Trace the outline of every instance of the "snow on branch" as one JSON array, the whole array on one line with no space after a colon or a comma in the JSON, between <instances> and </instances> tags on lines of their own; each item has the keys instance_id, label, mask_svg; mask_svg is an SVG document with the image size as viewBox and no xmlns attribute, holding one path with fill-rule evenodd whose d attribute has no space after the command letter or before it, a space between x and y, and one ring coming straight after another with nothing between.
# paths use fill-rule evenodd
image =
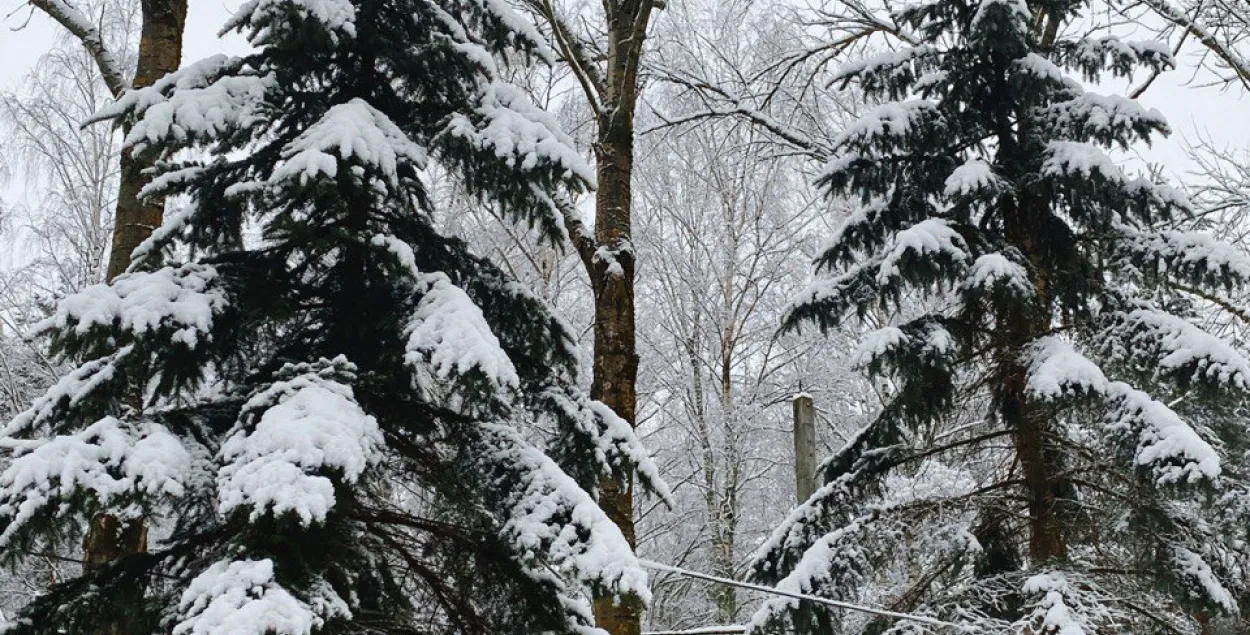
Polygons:
<instances>
[{"instance_id":1,"label":"snow on branch","mask_svg":"<svg viewBox=\"0 0 1250 635\"><path fill-rule=\"evenodd\" d=\"M981 0L973 17L970 24L970 31L975 32L981 30L983 22L997 12L1004 12L1022 33L1028 29L1032 14L1025 0ZM997 26L988 29L992 32L996 32ZM1001 33L997 33L996 37L1001 37Z\"/></svg>"},{"instance_id":2,"label":"snow on branch","mask_svg":"<svg viewBox=\"0 0 1250 635\"><path fill-rule=\"evenodd\" d=\"M1193 19L1169 0L1142 0L1143 4L1196 37L1203 45L1223 62L1243 85L1250 87L1250 60L1238 54L1229 43L1222 41L1203 24Z\"/></svg>"},{"instance_id":3,"label":"snow on branch","mask_svg":"<svg viewBox=\"0 0 1250 635\"><path fill-rule=\"evenodd\" d=\"M631 425L605 404L596 400L589 400L587 404L599 426L592 436L597 442L596 454L602 453L605 459L612 467L624 467L620 465L611 465L613 459L630 466L639 480L649 490L671 507L676 506L676 501L651 454L643 445Z\"/></svg>"},{"instance_id":4,"label":"snow on branch","mask_svg":"<svg viewBox=\"0 0 1250 635\"><path fill-rule=\"evenodd\" d=\"M518 561L534 579L555 584L560 589L566 588L561 575L611 595L631 595L648 604L651 598L647 576L620 530L589 495L548 456L525 441L514 428L500 424L481 424L479 464L494 489L490 494L499 498L500 505L496 510L502 523L500 532L514 548Z\"/></svg>"},{"instance_id":5,"label":"snow on branch","mask_svg":"<svg viewBox=\"0 0 1250 635\"><path fill-rule=\"evenodd\" d=\"M589 184L595 184L595 172L577 151L573 140L565 133L551 114L533 104L523 91L505 82L493 81L482 85L476 118L454 113L444 133L465 140L478 150L492 152L511 167L528 171L551 165Z\"/></svg>"},{"instance_id":6,"label":"snow on branch","mask_svg":"<svg viewBox=\"0 0 1250 635\"><path fill-rule=\"evenodd\" d=\"M417 372L418 381L425 383L424 388L433 389L426 379L433 379L444 382L476 376L483 378L491 389L498 391L516 389L520 384L520 378L514 365L476 303L442 272L422 275L426 290L405 330L407 336L406 363Z\"/></svg>"},{"instance_id":7,"label":"snow on branch","mask_svg":"<svg viewBox=\"0 0 1250 635\"><path fill-rule=\"evenodd\" d=\"M1172 546L1170 562L1173 568L1173 575L1214 606L1218 607L1228 615L1237 615L1240 611L1237 603L1232 594L1214 573L1211 567L1198 553L1181 546Z\"/></svg>"},{"instance_id":8,"label":"snow on branch","mask_svg":"<svg viewBox=\"0 0 1250 635\"><path fill-rule=\"evenodd\" d=\"M1032 342L1027 353L1028 367L1026 378L1026 391L1035 398L1043 400L1054 400L1062 398L1108 393L1109 380L1098 366L1076 350L1067 342L1056 336L1046 336Z\"/></svg>"},{"instance_id":9,"label":"snow on branch","mask_svg":"<svg viewBox=\"0 0 1250 635\"><path fill-rule=\"evenodd\" d=\"M268 42L274 30L273 23L289 22L294 16L305 22L312 22L320 26L333 41L337 41L341 35L353 39L356 35L356 6L348 0L249 0L237 10L219 31L219 36L233 30L252 28L247 40L254 46L260 46Z\"/></svg>"},{"instance_id":10,"label":"snow on branch","mask_svg":"<svg viewBox=\"0 0 1250 635\"><path fill-rule=\"evenodd\" d=\"M90 119L88 123L126 117L137 119L125 140L127 146L139 152L150 145L161 145L169 149L188 147L196 143L211 141L231 132L256 125L270 115L266 97L276 86L276 79L271 75L251 75L243 58L216 55L193 63L158 80L151 86L126 92L116 102L103 108Z\"/></svg>"},{"instance_id":11,"label":"snow on branch","mask_svg":"<svg viewBox=\"0 0 1250 635\"><path fill-rule=\"evenodd\" d=\"M217 271L210 265L188 264L176 267L167 267L150 272L128 272L108 283L93 285L63 299L52 315L38 324L35 330L55 333L58 339L73 341L103 330L117 341L130 341L150 334L167 333L172 342L193 350L200 341L210 339L214 320L228 305L228 298L217 283Z\"/></svg>"},{"instance_id":12,"label":"snow on branch","mask_svg":"<svg viewBox=\"0 0 1250 635\"><path fill-rule=\"evenodd\" d=\"M269 559L218 561L194 578L182 594L179 607L178 622L172 630L173 635L308 635L318 629L329 619L350 616L349 605L323 580L311 585L316 597L299 600L277 582L273 560Z\"/></svg>"},{"instance_id":13,"label":"snow on branch","mask_svg":"<svg viewBox=\"0 0 1250 635\"><path fill-rule=\"evenodd\" d=\"M1101 631L1100 627L1112 617L1101 601L1090 601L1090 589L1069 581L1069 574L1059 571L1047 571L1030 576L1021 587L1022 592L1029 596L1040 596L1031 606L1031 611L1021 621L1030 631L1034 629L1040 633L1054 633L1058 635L1094 635Z\"/></svg>"},{"instance_id":14,"label":"snow on branch","mask_svg":"<svg viewBox=\"0 0 1250 635\"><path fill-rule=\"evenodd\" d=\"M1174 65L1173 55L1164 42L1155 41L1124 41L1114 36L1104 36L1099 38L1069 39L1060 39L1055 44L1050 58L1059 66L1079 71L1087 81L1097 81L1102 73L1109 68L1116 77L1127 77L1142 66L1154 71L1161 71Z\"/></svg>"},{"instance_id":15,"label":"snow on branch","mask_svg":"<svg viewBox=\"0 0 1250 635\"><path fill-rule=\"evenodd\" d=\"M1008 258L1000 253L989 253L978 257L971 267L961 286L965 290L982 293L1001 291L1015 298L1031 298L1036 296L1037 291L1025 266Z\"/></svg>"},{"instance_id":16,"label":"snow on branch","mask_svg":"<svg viewBox=\"0 0 1250 635\"><path fill-rule=\"evenodd\" d=\"M936 103L926 100L911 100L880 105L860 117L833 140L832 147L836 150L850 148L861 150L872 148L896 148L913 145L925 140L917 135L932 135L935 128L941 129L943 120Z\"/></svg>"},{"instance_id":17,"label":"snow on branch","mask_svg":"<svg viewBox=\"0 0 1250 635\"><path fill-rule=\"evenodd\" d=\"M380 460L384 441L376 420L365 413L357 403L351 388L332 378L331 370L351 367L343 357L313 365L289 366L284 372L296 374L289 379L276 381L251 397L243 407L236 427L217 454L221 467L217 475L218 510L226 515L241 507L249 507L252 521L266 514L295 514L304 525L323 521L335 503L335 490L330 474L350 484L359 480L369 466Z\"/></svg>"},{"instance_id":18,"label":"snow on branch","mask_svg":"<svg viewBox=\"0 0 1250 635\"><path fill-rule=\"evenodd\" d=\"M101 398L101 388L113 386L120 378L119 368L135 349L132 345L126 345L106 356L85 362L64 375L40 397L36 398L28 409L20 413L9 422L0 435L5 438L21 434L28 434L39 428L64 420L77 411L90 410L89 405Z\"/></svg>"},{"instance_id":19,"label":"snow on branch","mask_svg":"<svg viewBox=\"0 0 1250 635\"><path fill-rule=\"evenodd\" d=\"M1113 325L1104 330L1099 339L1102 352L1114 359L1132 362L1141 367L1153 369L1160 374L1173 376L1184 382L1196 381L1216 385L1227 385L1242 390L1250 390L1250 361L1224 340L1175 315L1148 309L1137 309L1118 317Z\"/></svg>"},{"instance_id":20,"label":"snow on branch","mask_svg":"<svg viewBox=\"0 0 1250 635\"><path fill-rule=\"evenodd\" d=\"M1104 144L1116 144L1125 148L1135 138L1148 143L1154 133L1166 134L1170 131L1165 117L1156 109L1143 107L1138 100L1115 95L1103 95L1092 93L1084 93L1069 100L1052 105L1041 112L1040 117L1052 130L1052 134L1076 141L1094 140Z\"/></svg>"},{"instance_id":21,"label":"snow on branch","mask_svg":"<svg viewBox=\"0 0 1250 635\"><path fill-rule=\"evenodd\" d=\"M1199 287L1221 287L1229 289L1250 284L1250 256L1205 232L1183 231L1142 232L1122 227L1118 246L1123 255L1135 266L1147 272L1171 276Z\"/></svg>"},{"instance_id":22,"label":"snow on branch","mask_svg":"<svg viewBox=\"0 0 1250 635\"><path fill-rule=\"evenodd\" d=\"M41 10L67 30L79 40L95 62L107 87L114 98L118 98L132 88L122 65L105 44L99 29L79 10L63 0L29 0L31 5Z\"/></svg>"},{"instance_id":23,"label":"snow on branch","mask_svg":"<svg viewBox=\"0 0 1250 635\"><path fill-rule=\"evenodd\" d=\"M334 105L317 121L282 149L283 162L274 169L269 183L276 184L289 180L297 181L302 185L323 175L331 180L337 176L340 161L351 162L383 179L386 185L397 188L402 178L412 178L417 170L423 169L427 162L427 151L411 140L391 119L364 100L357 98L343 104Z\"/></svg>"},{"instance_id":24,"label":"snow on branch","mask_svg":"<svg viewBox=\"0 0 1250 635\"><path fill-rule=\"evenodd\" d=\"M71 508L64 504L67 497L89 493L98 505L106 508L136 495L153 498L182 496L195 479L193 455L183 445L181 440L159 424L145 423L135 426L111 417L106 417L75 433L25 441L6 439L4 444L14 451L14 459L0 475L0 516L8 521L0 538L0 545L8 545L38 514L60 514Z\"/></svg>"},{"instance_id":25,"label":"snow on branch","mask_svg":"<svg viewBox=\"0 0 1250 635\"><path fill-rule=\"evenodd\" d=\"M1051 141L1046 144L1040 175L1060 198L1067 200L1070 213L1104 230L1107 224L1106 217L1117 215L1124 219L1147 225L1173 217L1175 212L1192 213L1194 207L1186 196L1174 188L1142 178L1129 178L1101 148L1093 144L1074 141ZM1104 214L1090 213L1098 209L1104 210Z\"/></svg>"},{"instance_id":26,"label":"snow on branch","mask_svg":"<svg viewBox=\"0 0 1250 635\"><path fill-rule=\"evenodd\" d=\"M1135 445L1134 462L1138 467L1150 469L1158 485L1196 483L1202 481L1214 482L1221 475L1221 460L1216 450L1170 408L1149 395L1122 382L1111 382L1108 393L1119 402L1108 416L1108 428Z\"/></svg>"},{"instance_id":27,"label":"snow on branch","mask_svg":"<svg viewBox=\"0 0 1250 635\"><path fill-rule=\"evenodd\" d=\"M940 50L928 43L894 50L888 50L845 65L838 69L831 82L846 82L857 78L869 91L875 87L904 86L913 83L920 75L920 69L940 54Z\"/></svg>"},{"instance_id":28,"label":"snow on branch","mask_svg":"<svg viewBox=\"0 0 1250 635\"><path fill-rule=\"evenodd\" d=\"M1221 474L1221 460L1217 451L1174 411L1148 394L1120 381L1110 381L1100 368L1058 336L1044 336L1029 346L1026 389L1033 397L1045 400L1083 396L1102 396L1109 404L1105 426L1108 432L1132 446L1133 463L1140 468L1148 468L1159 485L1194 483L1201 481L1214 481Z\"/></svg>"},{"instance_id":29,"label":"snow on branch","mask_svg":"<svg viewBox=\"0 0 1250 635\"><path fill-rule=\"evenodd\" d=\"M978 158L973 158L956 168L945 181L944 193L947 197L975 195L982 192L997 193L1005 189L1009 184L1001 177L996 174L991 166L983 160Z\"/></svg>"},{"instance_id":30,"label":"snow on branch","mask_svg":"<svg viewBox=\"0 0 1250 635\"><path fill-rule=\"evenodd\" d=\"M906 277L913 267L923 262L935 262L938 269L961 268L969 258L965 240L945 219L929 218L895 234L884 254L876 276L877 283L883 286L894 282L900 277Z\"/></svg>"}]
</instances>

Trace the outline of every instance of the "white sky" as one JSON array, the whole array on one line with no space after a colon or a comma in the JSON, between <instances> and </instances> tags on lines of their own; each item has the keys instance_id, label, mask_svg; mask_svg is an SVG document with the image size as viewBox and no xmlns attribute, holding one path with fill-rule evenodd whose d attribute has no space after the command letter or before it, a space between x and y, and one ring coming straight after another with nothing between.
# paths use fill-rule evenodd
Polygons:
<instances>
[{"instance_id":1,"label":"white sky","mask_svg":"<svg viewBox=\"0 0 1250 635\"><path fill-rule=\"evenodd\" d=\"M1183 152L1185 142L1195 140L1200 135L1229 147L1250 149L1250 99L1237 90L1223 92L1216 88L1188 86L1193 57L1181 57L1181 69L1163 75L1141 99L1144 105L1157 108L1169 119L1175 131L1172 137L1140 152L1146 160L1164 164L1174 177L1183 177L1190 165ZM0 30L0 90L11 90L18 87L20 80L33 66L39 55L48 48L59 27L37 11L23 29L11 30L21 25L29 13L23 0L0 0L0 17L7 15ZM245 42L237 34L218 39L216 32L230 14L243 0L190 0L187 32L184 41L184 62L194 61L218 52L237 53L245 50ZM0 194L13 195L13 183L6 192L0 189Z\"/></svg>"}]
</instances>

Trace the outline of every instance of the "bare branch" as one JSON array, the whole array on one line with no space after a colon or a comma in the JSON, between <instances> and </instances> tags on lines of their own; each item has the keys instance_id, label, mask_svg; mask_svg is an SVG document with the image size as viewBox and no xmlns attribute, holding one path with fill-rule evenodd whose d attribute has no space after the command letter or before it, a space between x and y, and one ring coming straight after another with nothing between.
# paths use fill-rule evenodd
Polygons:
<instances>
[{"instance_id":1,"label":"bare branch","mask_svg":"<svg viewBox=\"0 0 1250 635\"><path fill-rule=\"evenodd\" d=\"M130 88L130 83L123 70L122 66L106 46L99 29L92 24L85 14L62 0L29 0L31 5L41 10L79 39L96 64L111 94L116 98Z\"/></svg>"}]
</instances>

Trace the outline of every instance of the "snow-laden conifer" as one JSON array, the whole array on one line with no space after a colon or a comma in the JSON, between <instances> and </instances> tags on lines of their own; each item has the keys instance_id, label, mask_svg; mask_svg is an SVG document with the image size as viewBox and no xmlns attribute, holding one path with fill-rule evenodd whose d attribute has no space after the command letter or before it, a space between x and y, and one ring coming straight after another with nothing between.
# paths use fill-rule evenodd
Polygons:
<instances>
[{"instance_id":1,"label":"snow-laden conifer","mask_svg":"<svg viewBox=\"0 0 1250 635\"><path fill-rule=\"evenodd\" d=\"M1247 608L1245 528L1222 535L1222 529L1246 520L1243 478L1247 360L1239 347L1203 330L1195 304L1245 284L1250 258L1194 227L1190 202L1174 187L1130 172L1108 154L1168 132L1163 115L1130 99L1087 91L1080 82L1170 67L1172 58L1163 46L1089 35L1074 23L1089 17L1090 3L1061 0L931 0L910 5L893 17L919 40L915 45L846 66L838 76L884 102L842 132L819 184L860 203L818 260L819 278L791 305L786 327L839 327L852 315L891 315L893 324L866 336L856 363L881 380L886 400L879 416L822 464L823 487L789 516L755 555L753 575L782 589L874 604L962 623L976 633L1189 633ZM751 621L751 632L930 632L927 626L844 615L786 597L767 600Z\"/></svg>"},{"instance_id":2,"label":"snow-laden conifer","mask_svg":"<svg viewBox=\"0 0 1250 635\"><path fill-rule=\"evenodd\" d=\"M550 57L533 28L498 0L249 0L225 27L248 36L255 52L198 61L148 87L127 92L98 118L129 121L128 149L158 155L160 169L146 195L180 197L186 203L137 250L130 272L65 299L39 329L73 368L53 388L5 426L3 442L14 458L0 477L0 553L11 563L33 553L72 549L90 518L101 513L153 527L150 550L54 585L10 624L11 633L86 633L124 613L139 632L187 635L308 635L312 633L594 633L590 591L648 598L647 578L624 537L593 500L600 479L638 476L645 487L665 495L654 465L625 422L578 390L575 334L502 270L437 229L422 174L434 162L459 175L468 191L557 243L568 237L552 197L587 186L594 176L552 118L504 79L503 65ZM143 603L115 601L116 588L144 588Z\"/></svg>"}]
</instances>

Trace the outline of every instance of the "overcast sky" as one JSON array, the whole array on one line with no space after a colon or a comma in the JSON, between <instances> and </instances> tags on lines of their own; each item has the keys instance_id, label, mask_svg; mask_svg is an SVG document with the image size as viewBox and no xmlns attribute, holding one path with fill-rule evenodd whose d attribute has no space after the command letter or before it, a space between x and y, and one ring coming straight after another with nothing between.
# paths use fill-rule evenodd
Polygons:
<instances>
[{"instance_id":1,"label":"overcast sky","mask_svg":"<svg viewBox=\"0 0 1250 635\"><path fill-rule=\"evenodd\" d=\"M1184 142L1202 135L1229 146L1250 149L1250 100L1236 91L1224 93L1217 89L1186 86L1190 79L1188 67L1192 67L1193 58L1181 60L1181 70L1170 72L1159 79L1141 99L1143 104L1160 109L1172 124L1176 134L1143 153L1147 160L1164 163L1175 176L1182 176L1190 165L1183 153ZM49 47L58 27L37 11L23 29L11 31L24 22L29 12L23 0L0 0L0 15L8 15L0 32L0 90L12 90L19 87L21 77L33 67L39 55ZM227 17L244 0L190 0L187 32L184 43L184 62L194 61L218 52L236 53L244 50L245 44L236 34L220 40L215 34Z\"/></svg>"}]
</instances>

